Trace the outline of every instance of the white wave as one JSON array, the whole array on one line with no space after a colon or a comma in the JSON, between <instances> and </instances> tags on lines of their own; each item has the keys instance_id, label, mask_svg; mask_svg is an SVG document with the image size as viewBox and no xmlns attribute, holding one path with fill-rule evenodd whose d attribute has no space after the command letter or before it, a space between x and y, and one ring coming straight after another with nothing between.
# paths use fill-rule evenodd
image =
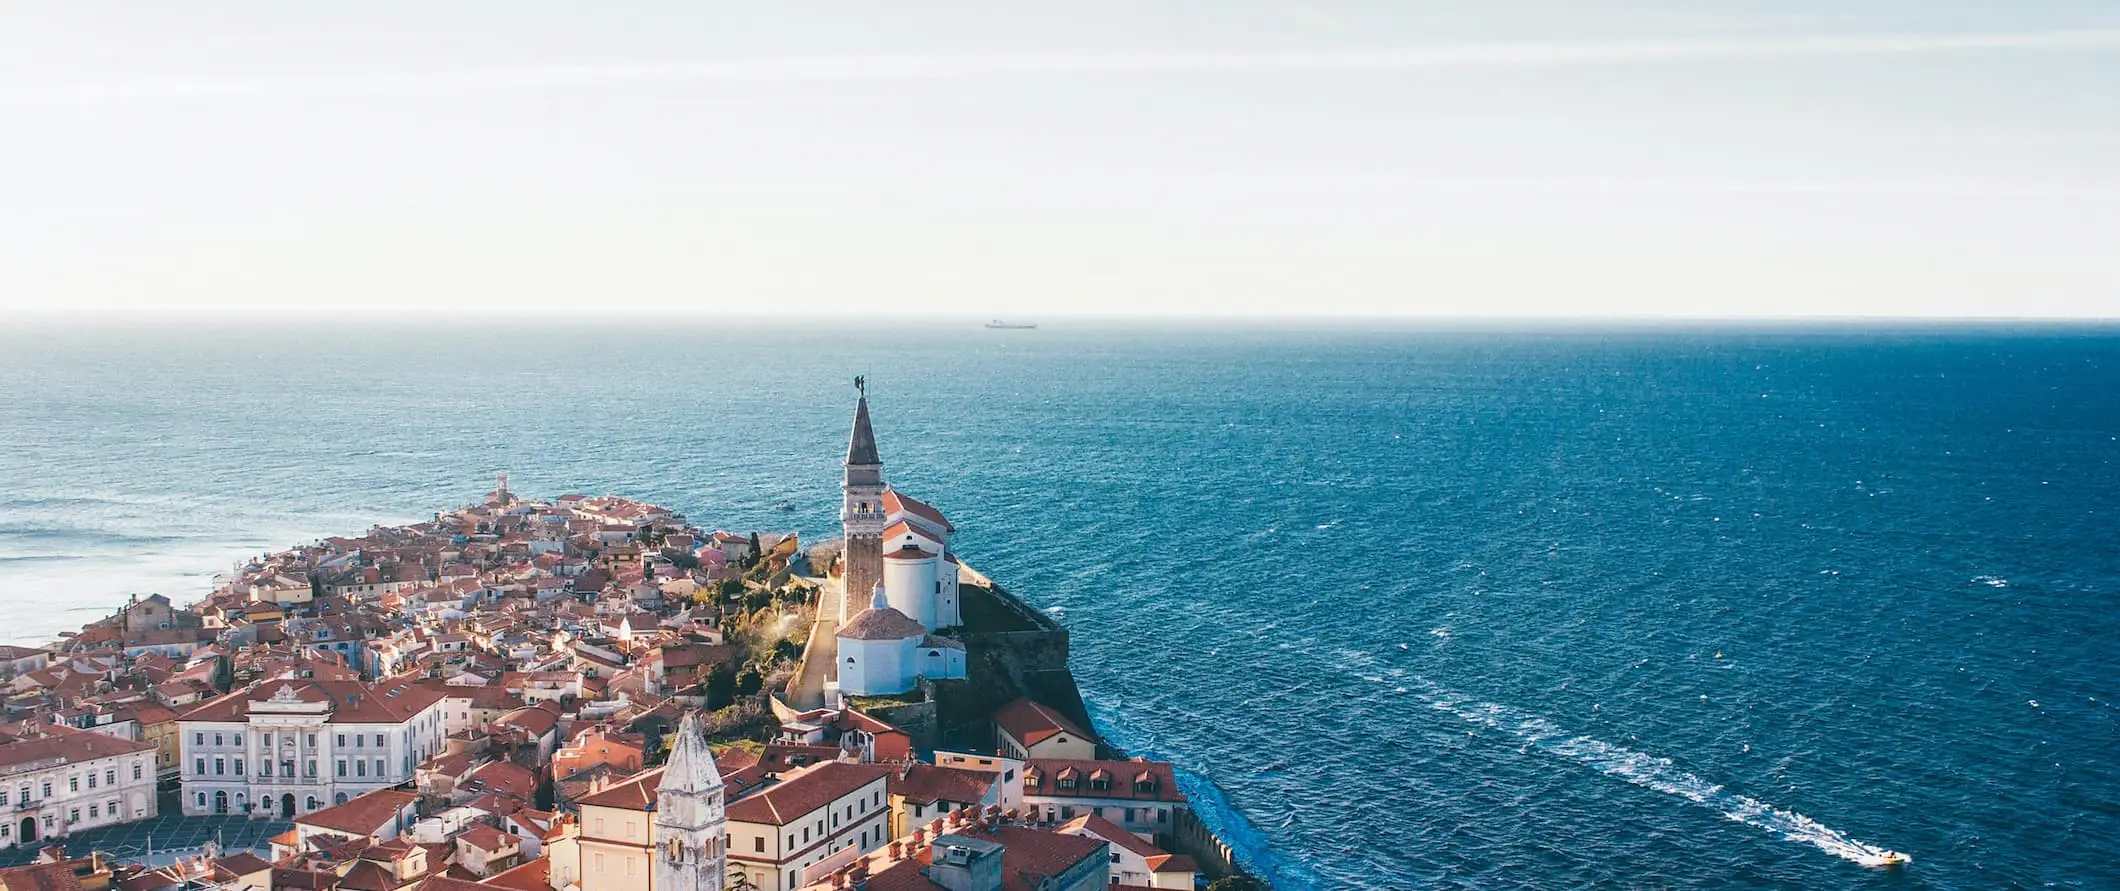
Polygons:
<instances>
[{"instance_id":1,"label":"white wave","mask_svg":"<svg viewBox=\"0 0 2120 891\"><path fill-rule=\"evenodd\" d=\"M1670 759L1654 756L1584 735L1575 735L1543 717L1496 703L1469 701L1420 680L1423 698L1435 709L1515 737L1529 748L1561 757L1638 786L1681 798L1722 814L1725 818L1771 832L1788 840L1810 844L1834 855L1865 866L1889 866L1889 850L1855 840L1809 817L1724 788L1676 766Z\"/></svg>"}]
</instances>

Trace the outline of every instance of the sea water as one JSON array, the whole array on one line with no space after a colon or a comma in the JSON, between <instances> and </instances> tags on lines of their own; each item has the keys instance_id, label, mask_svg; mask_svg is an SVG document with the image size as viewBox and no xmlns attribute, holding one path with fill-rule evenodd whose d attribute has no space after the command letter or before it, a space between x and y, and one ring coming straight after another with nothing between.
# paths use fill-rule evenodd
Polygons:
<instances>
[{"instance_id":1,"label":"sea water","mask_svg":"<svg viewBox=\"0 0 2120 891\"><path fill-rule=\"evenodd\" d=\"M1175 761L1199 805L1253 866L1287 888L1541 887L1860 888L2120 887L2120 330L2093 328L1562 329L1064 324L1007 332L966 324L637 323L20 328L0 333L0 601L11 641L40 644L144 591L193 601L239 557L475 501L503 470L521 494L617 493L665 503L705 526L833 536L854 374L868 374L887 476L952 516L962 556L1070 626L1076 674L1102 733L1135 753ZM1915 858L1898 871L1860 865L1878 847Z\"/></svg>"}]
</instances>

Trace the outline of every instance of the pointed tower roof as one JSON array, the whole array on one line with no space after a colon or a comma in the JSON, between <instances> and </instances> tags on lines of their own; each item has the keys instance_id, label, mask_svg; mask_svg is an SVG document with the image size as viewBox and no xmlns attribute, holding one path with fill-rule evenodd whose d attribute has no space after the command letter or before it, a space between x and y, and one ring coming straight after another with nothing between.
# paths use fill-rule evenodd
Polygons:
<instances>
[{"instance_id":1,"label":"pointed tower roof","mask_svg":"<svg viewBox=\"0 0 2120 891\"><path fill-rule=\"evenodd\" d=\"M857 408L850 437L849 448L845 464L850 465L882 465L871 424L869 411L864 388L857 402Z\"/></svg>"},{"instance_id":2,"label":"pointed tower roof","mask_svg":"<svg viewBox=\"0 0 2120 891\"><path fill-rule=\"evenodd\" d=\"M702 728L699 724L696 712L687 712L677 729L658 789L658 793L676 792L697 794L722 787L723 782Z\"/></svg>"}]
</instances>

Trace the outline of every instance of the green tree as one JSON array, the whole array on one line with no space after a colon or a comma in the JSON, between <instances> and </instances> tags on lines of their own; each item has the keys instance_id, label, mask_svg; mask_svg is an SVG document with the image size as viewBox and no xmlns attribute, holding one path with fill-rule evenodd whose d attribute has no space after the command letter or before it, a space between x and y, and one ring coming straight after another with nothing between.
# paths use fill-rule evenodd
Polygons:
<instances>
[{"instance_id":1,"label":"green tree","mask_svg":"<svg viewBox=\"0 0 2120 891\"><path fill-rule=\"evenodd\" d=\"M735 685L736 693L740 696L755 696L762 689L764 682L764 676L754 667L747 667L744 671L737 675Z\"/></svg>"}]
</instances>

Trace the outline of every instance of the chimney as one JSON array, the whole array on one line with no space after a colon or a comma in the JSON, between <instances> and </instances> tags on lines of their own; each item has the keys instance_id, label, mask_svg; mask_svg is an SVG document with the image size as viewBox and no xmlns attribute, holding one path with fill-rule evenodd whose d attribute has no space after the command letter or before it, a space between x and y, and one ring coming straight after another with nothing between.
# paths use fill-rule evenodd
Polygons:
<instances>
[{"instance_id":1,"label":"chimney","mask_svg":"<svg viewBox=\"0 0 2120 891\"><path fill-rule=\"evenodd\" d=\"M904 849L903 842L894 839L889 846L889 861L894 863L902 859Z\"/></svg>"}]
</instances>

